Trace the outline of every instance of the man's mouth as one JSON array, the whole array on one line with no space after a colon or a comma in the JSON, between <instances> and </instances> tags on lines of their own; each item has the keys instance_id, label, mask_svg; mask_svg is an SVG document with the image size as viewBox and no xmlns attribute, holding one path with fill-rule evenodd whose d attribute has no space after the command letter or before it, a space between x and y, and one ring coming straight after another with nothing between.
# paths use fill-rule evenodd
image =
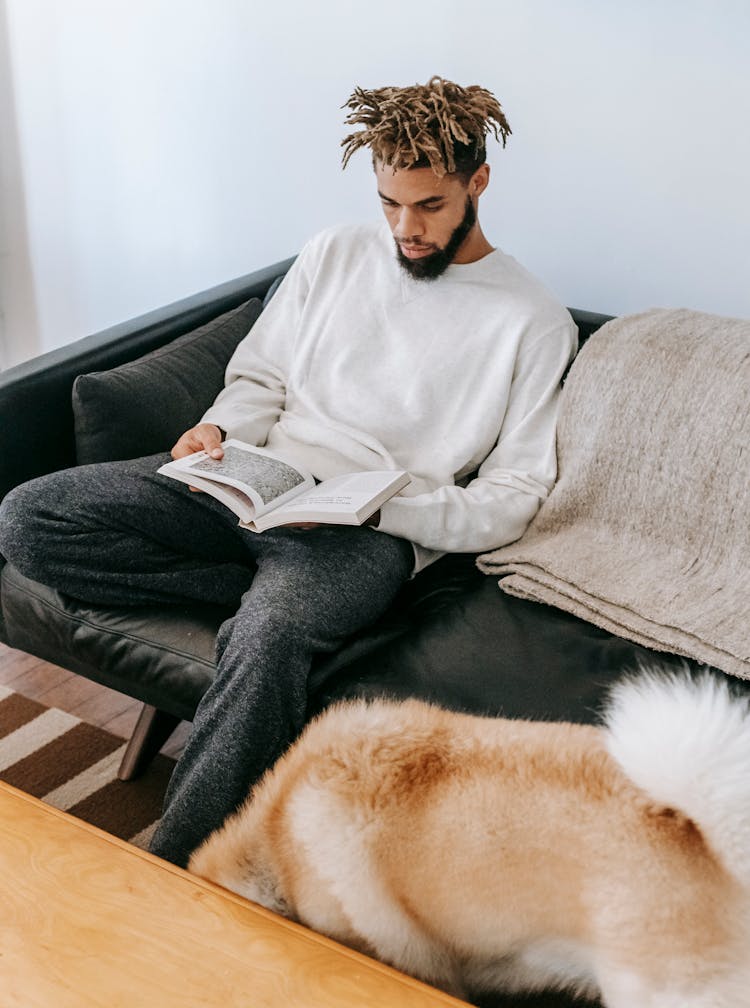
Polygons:
<instances>
[{"instance_id":1,"label":"man's mouth","mask_svg":"<svg viewBox=\"0 0 750 1008\"><path fill-rule=\"evenodd\" d=\"M403 254L410 259L416 259L424 257L430 253L430 246L423 246L407 245L400 242L399 246Z\"/></svg>"}]
</instances>

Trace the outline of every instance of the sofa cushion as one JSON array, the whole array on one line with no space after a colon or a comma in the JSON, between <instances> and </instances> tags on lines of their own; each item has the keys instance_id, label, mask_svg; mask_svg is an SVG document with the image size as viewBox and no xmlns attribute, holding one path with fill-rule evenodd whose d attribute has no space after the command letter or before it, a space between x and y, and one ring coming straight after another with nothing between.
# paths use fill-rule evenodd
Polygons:
<instances>
[{"instance_id":1,"label":"sofa cushion","mask_svg":"<svg viewBox=\"0 0 750 1008\"><path fill-rule=\"evenodd\" d=\"M447 564L429 592L423 584L413 599L406 601L401 615L409 631L359 653L338 654L335 667L311 671L311 715L337 700L386 696L399 700L414 697L448 708L473 714L548 721L597 722L610 687L624 674L635 672L639 665L655 662L675 668L682 660L670 655L657 653L616 636L563 611L501 593L495 580L461 566L462 556L443 557Z\"/></svg>"},{"instance_id":2,"label":"sofa cushion","mask_svg":"<svg viewBox=\"0 0 750 1008\"><path fill-rule=\"evenodd\" d=\"M107 371L80 375L75 381L72 394L77 460L81 464L143 456L169 450L183 432L196 424L223 386L225 369L234 350L253 325L263 308L260 299L252 299L206 324L139 358Z\"/></svg>"},{"instance_id":3,"label":"sofa cushion","mask_svg":"<svg viewBox=\"0 0 750 1008\"><path fill-rule=\"evenodd\" d=\"M447 555L407 584L388 613L369 629L347 640L336 653L317 655L310 676L310 715L336 700L387 695L395 698L416 697L457 710L490 715L585 722L594 721L608 687L625 671L655 655L562 611L505 595L493 580L478 573L470 556ZM2 606L6 615L9 643L189 721L200 698L214 677L214 643L219 624L231 613L214 606L132 607L109 608L77 602L21 575L11 564L2 570Z\"/></svg>"},{"instance_id":4,"label":"sofa cushion","mask_svg":"<svg viewBox=\"0 0 750 1008\"><path fill-rule=\"evenodd\" d=\"M198 702L214 677L214 647L217 630L228 612L211 605L106 607L89 605L73 599L50 587L25 577L11 564L5 564L0 576L2 608L6 618L7 642L13 647L30 653L183 719L191 720Z\"/></svg>"}]
</instances>

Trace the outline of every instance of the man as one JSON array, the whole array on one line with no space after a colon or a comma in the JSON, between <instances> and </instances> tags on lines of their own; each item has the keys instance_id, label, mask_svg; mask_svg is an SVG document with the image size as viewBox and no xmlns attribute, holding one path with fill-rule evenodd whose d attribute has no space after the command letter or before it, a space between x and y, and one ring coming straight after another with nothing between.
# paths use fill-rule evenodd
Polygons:
<instances>
[{"instance_id":1,"label":"man","mask_svg":"<svg viewBox=\"0 0 750 1008\"><path fill-rule=\"evenodd\" d=\"M412 482L403 494L385 503L369 527L285 526L258 535L238 528L234 515L211 497L155 474L163 456L80 468L41 478L11 493L3 504L0 550L26 574L85 601L116 604L202 600L237 607L217 637L217 677L199 706L189 741L173 775L152 851L180 865L244 798L250 785L273 763L304 726L309 666L315 653L330 650L384 612L407 577L444 551L480 552L519 538L554 482L556 405L561 377L575 350L576 336L571 318L521 266L487 241L478 222L478 203L489 182L484 136L491 132L504 143L510 130L497 100L487 91L434 78L425 86L354 92L347 121L366 128L347 137L344 164L358 147L369 146L387 226L344 227L322 232L304 248L279 290L229 363L224 390L198 424L181 437L171 452L175 458L203 449L220 458L224 435L273 449L323 479L356 469L408 469Z\"/></svg>"}]
</instances>

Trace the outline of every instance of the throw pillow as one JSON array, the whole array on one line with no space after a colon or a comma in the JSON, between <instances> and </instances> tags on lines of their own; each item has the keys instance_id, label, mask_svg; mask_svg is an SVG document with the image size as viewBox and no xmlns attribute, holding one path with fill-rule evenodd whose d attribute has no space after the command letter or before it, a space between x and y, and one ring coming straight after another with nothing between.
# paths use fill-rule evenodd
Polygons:
<instances>
[{"instance_id":1,"label":"throw pillow","mask_svg":"<svg viewBox=\"0 0 750 1008\"><path fill-rule=\"evenodd\" d=\"M138 457L169 450L184 431L196 424L223 387L226 366L236 347L252 327L262 309L262 302L256 298L155 350L137 359L110 370L81 375L75 381L72 394L77 460L81 464Z\"/></svg>"}]
</instances>

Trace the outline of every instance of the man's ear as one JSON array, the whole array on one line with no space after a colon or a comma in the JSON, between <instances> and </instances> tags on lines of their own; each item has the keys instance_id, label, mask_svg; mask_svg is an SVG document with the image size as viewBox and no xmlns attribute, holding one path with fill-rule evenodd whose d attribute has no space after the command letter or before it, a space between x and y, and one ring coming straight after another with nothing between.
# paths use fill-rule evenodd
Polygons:
<instances>
[{"instance_id":1,"label":"man's ear","mask_svg":"<svg viewBox=\"0 0 750 1008\"><path fill-rule=\"evenodd\" d=\"M469 196L474 199L478 198L488 186L490 177L490 165L486 162L480 166L471 178L469 185Z\"/></svg>"}]
</instances>

